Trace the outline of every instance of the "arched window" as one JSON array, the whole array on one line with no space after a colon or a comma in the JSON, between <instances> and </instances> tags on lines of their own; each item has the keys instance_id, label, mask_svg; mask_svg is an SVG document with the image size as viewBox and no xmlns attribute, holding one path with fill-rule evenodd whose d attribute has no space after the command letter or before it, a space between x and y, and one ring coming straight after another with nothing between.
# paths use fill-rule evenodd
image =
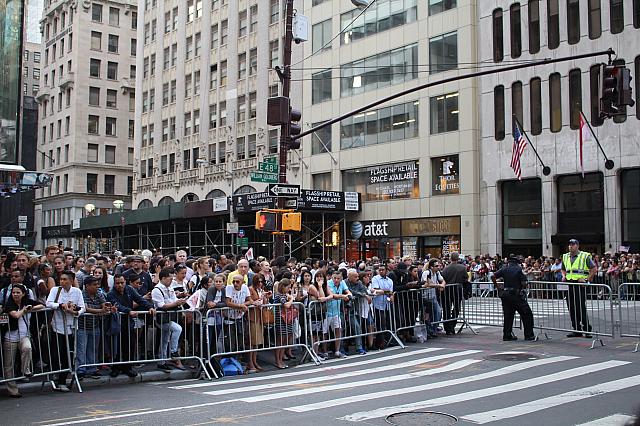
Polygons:
<instances>
[{"instance_id":1,"label":"arched window","mask_svg":"<svg viewBox=\"0 0 640 426\"><path fill-rule=\"evenodd\" d=\"M138 205L137 209L142 209L154 207L152 201L148 199L143 199Z\"/></svg>"},{"instance_id":2,"label":"arched window","mask_svg":"<svg viewBox=\"0 0 640 426\"><path fill-rule=\"evenodd\" d=\"M192 193L187 193L182 197L181 202L185 203L199 201L199 198L196 194Z\"/></svg>"},{"instance_id":3,"label":"arched window","mask_svg":"<svg viewBox=\"0 0 640 426\"><path fill-rule=\"evenodd\" d=\"M174 200L173 198L169 196L166 196L159 200L158 206L165 206L170 204L174 202Z\"/></svg>"},{"instance_id":4,"label":"arched window","mask_svg":"<svg viewBox=\"0 0 640 426\"><path fill-rule=\"evenodd\" d=\"M253 193L257 192L255 188L249 185L243 185L235 190L234 195L246 194Z\"/></svg>"},{"instance_id":5,"label":"arched window","mask_svg":"<svg viewBox=\"0 0 640 426\"><path fill-rule=\"evenodd\" d=\"M206 195L205 199L212 199L226 197L226 195L223 191L218 189L215 189L211 191Z\"/></svg>"}]
</instances>

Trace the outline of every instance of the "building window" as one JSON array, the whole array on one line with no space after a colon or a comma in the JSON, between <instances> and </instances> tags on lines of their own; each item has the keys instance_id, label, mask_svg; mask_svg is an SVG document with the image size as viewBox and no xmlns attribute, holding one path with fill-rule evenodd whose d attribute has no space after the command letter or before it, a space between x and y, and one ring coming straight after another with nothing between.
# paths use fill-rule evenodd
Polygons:
<instances>
[{"instance_id":1,"label":"building window","mask_svg":"<svg viewBox=\"0 0 640 426\"><path fill-rule=\"evenodd\" d=\"M115 191L115 175L105 175L104 178L104 194L114 195Z\"/></svg>"},{"instance_id":2,"label":"building window","mask_svg":"<svg viewBox=\"0 0 640 426\"><path fill-rule=\"evenodd\" d=\"M254 119L256 118L257 110L257 97L256 92L251 92L249 95L249 119Z\"/></svg>"},{"instance_id":3,"label":"building window","mask_svg":"<svg viewBox=\"0 0 640 426\"><path fill-rule=\"evenodd\" d=\"M245 137L239 137L237 138L236 149L236 160L244 160L246 157L246 146Z\"/></svg>"},{"instance_id":4,"label":"building window","mask_svg":"<svg viewBox=\"0 0 640 426\"><path fill-rule=\"evenodd\" d=\"M456 7L456 0L428 0L429 8L429 15L433 15L452 9Z\"/></svg>"},{"instance_id":5,"label":"building window","mask_svg":"<svg viewBox=\"0 0 640 426\"><path fill-rule=\"evenodd\" d=\"M622 226L623 244L631 247L630 252L637 252L640 248L640 220L637 219L640 217L640 168L636 168L621 171L622 205Z\"/></svg>"},{"instance_id":6,"label":"building window","mask_svg":"<svg viewBox=\"0 0 640 426\"><path fill-rule=\"evenodd\" d=\"M588 233L592 235L596 234L604 239L604 205L603 174L599 173L585 173L584 177L580 174L557 176L556 187L558 195L558 233L574 235L579 239L581 234Z\"/></svg>"},{"instance_id":7,"label":"building window","mask_svg":"<svg viewBox=\"0 0 640 426\"><path fill-rule=\"evenodd\" d=\"M516 58L520 56L522 52L522 46L521 23L521 9L519 3L516 3L510 6L510 34L511 56L512 58Z\"/></svg>"},{"instance_id":8,"label":"building window","mask_svg":"<svg viewBox=\"0 0 640 426\"><path fill-rule=\"evenodd\" d=\"M100 32L95 31L91 31L91 42L90 46L91 50L97 50L97 51L101 50L101 39L102 33Z\"/></svg>"},{"instance_id":9,"label":"building window","mask_svg":"<svg viewBox=\"0 0 640 426\"><path fill-rule=\"evenodd\" d=\"M105 163L110 164L115 164L115 160L116 148L115 146L107 145L105 147Z\"/></svg>"},{"instance_id":10,"label":"building window","mask_svg":"<svg viewBox=\"0 0 640 426\"><path fill-rule=\"evenodd\" d=\"M109 10L109 25L114 26L119 26L120 8L110 7Z\"/></svg>"},{"instance_id":11,"label":"building window","mask_svg":"<svg viewBox=\"0 0 640 426\"><path fill-rule=\"evenodd\" d=\"M107 97L106 106L109 108L117 108L117 90L111 89L107 89Z\"/></svg>"},{"instance_id":12,"label":"building window","mask_svg":"<svg viewBox=\"0 0 640 426\"><path fill-rule=\"evenodd\" d=\"M331 139L332 126L326 126L312 133L311 137L312 139L312 155L320 154L327 152L331 152ZM323 122L312 123L312 127L320 126L319 125L325 122ZM277 132L276 137L277 139Z\"/></svg>"},{"instance_id":13,"label":"building window","mask_svg":"<svg viewBox=\"0 0 640 426\"><path fill-rule=\"evenodd\" d=\"M249 74L250 76L258 74L257 73L257 48L256 50L255 48L250 50L249 55Z\"/></svg>"},{"instance_id":14,"label":"building window","mask_svg":"<svg viewBox=\"0 0 640 426\"><path fill-rule=\"evenodd\" d=\"M239 13L238 24L238 37L242 37L246 36L247 32L247 13L248 12L244 11Z\"/></svg>"},{"instance_id":15,"label":"building window","mask_svg":"<svg viewBox=\"0 0 640 426\"><path fill-rule=\"evenodd\" d=\"M457 33L456 31L432 38L429 41L429 55L430 59L429 66L430 73L435 73L449 70L456 69L458 65L457 48Z\"/></svg>"},{"instance_id":16,"label":"building window","mask_svg":"<svg viewBox=\"0 0 640 426\"><path fill-rule=\"evenodd\" d=\"M600 37L602 32L601 19L601 0L588 0L588 17L589 39L596 39Z\"/></svg>"},{"instance_id":17,"label":"building window","mask_svg":"<svg viewBox=\"0 0 640 426\"><path fill-rule=\"evenodd\" d=\"M637 29L640 28L640 0L633 0L633 6L632 4L633 10L633 27Z\"/></svg>"},{"instance_id":18,"label":"building window","mask_svg":"<svg viewBox=\"0 0 640 426\"><path fill-rule=\"evenodd\" d=\"M99 116L93 115L89 115L88 118L88 133L91 134L99 134Z\"/></svg>"},{"instance_id":19,"label":"building window","mask_svg":"<svg viewBox=\"0 0 640 426\"><path fill-rule=\"evenodd\" d=\"M189 112L184 114L184 129L183 133L185 136L191 134L191 128L192 124L191 117L191 113Z\"/></svg>"},{"instance_id":20,"label":"building window","mask_svg":"<svg viewBox=\"0 0 640 426\"><path fill-rule=\"evenodd\" d=\"M92 21L97 22L102 22L102 5L95 3L91 3L92 9Z\"/></svg>"},{"instance_id":21,"label":"building window","mask_svg":"<svg viewBox=\"0 0 640 426\"><path fill-rule=\"evenodd\" d=\"M128 137L129 139L133 139L135 134L135 120L129 120L128 125Z\"/></svg>"},{"instance_id":22,"label":"building window","mask_svg":"<svg viewBox=\"0 0 640 426\"><path fill-rule=\"evenodd\" d=\"M624 28L624 4L623 0L610 0L610 18L611 34L617 34L622 32Z\"/></svg>"},{"instance_id":23,"label":"building window","mask_svg":"<svg viewBox=\"0 0 640 426\"><path fill-rule=\"evenodd\" d=\"M221 30L220 35L220 41L221 45L226 45L228 41L228 20L226 19L221 22L220 26Z\"/></svg>"},{"instance_id":24,"label":"building window","mask_svg":"<svg viewBox=\"0 0 640 426\"><path fill-rule=\"evenodd\" d=\"M567 21L568 43L571 44L577 44L580 40L580 9L579 0L567 0Z\"/></svg>"},{"instance_id":25,"label":"building window","mask_svg":"<svg viewBox=\"0 0 640 426\"><path fill-rule=\"evenodd\" d=\"M312 104L317 104L329 100L331 100L332 96L332 78L331 80L332 72L331 68L326 70L322 71L312 74Z\"/></svg>"},{"instance_id":26,"label":"building window","mask_svg":"<svg viewBox=\"0 0 640 426\"><path fill-rule=\"evenodd\" d=\"M341 14L340 19L342 34L340 38L342 44L348 44L352 42L408 23L417 21L417 5L415 0L379 0L362 15L360 9L355 9L351 11Z\"/></svg>"},{"instance_id":27,"label":"building window","mask_svg":"<svg viewBox=\"0 0 640 426\"><path fill-rule=\"evenodd\" d=\"M356 61L341 66L340 84L342 97L351 96L373 90L393 84L397 84L414 79L418 77L418 48L417 43L385 52Z\"/></svg>"},{"instance_id":28,"label":"building window","mask_svg":"<svg viewBox=\"0 0 640 426\"><path fill-rule=\"evenodd\" d=\"M360 192L363 201L381 201L393 199L397 199L418 198L420 196L418 175L419 161L408 161L406 162L380 165L343 171L342 174L343 190L350 192Z\"/></svg>"},{"instance_id":29,"label":"building window","mask_svg":"<svg viewBox=\"0 0 640 426\"><path fill-rule=\"evenodd\" d=\"M40 63L41 59L41 53L39 52L33 52L33 61L36 63Z\"/></svg>"},{"instance_id":30,"label":"building window","mask_svg":"<svg viewBox=\"0 0 640 426\"><path fill-rule=\"evenodd\" d=\"M312 32L312 51L315 52L325 49L331 49L331 45L329 42L333 36L332 35L332 19L329 19L322 22L313 25Z\"/></svg>"},{"instance_id":31,"label":"building window","mask_svg":"<svg viewBox=\"0 0 640 426\"><path fill-rule=\"evenodd\" d=\"M112 80L117 80L117 75L118 63L109 61L107 64L107 79Z\"/></svg>"},{"instance_id":32,"label":"building window","mask_svg":"<svg viewBox=\"0 0 640 426\"><path fill-rule=\"evenodd\" d=\"M194 37L190 36L186 38L185 58L186 60L190 60L192 55L193 49L193 38Z\"/></svg>"},{"instance_id":33,"label":"building window","mask_svg":"<svg viewBox=\"0 0 640 426\"><path fill-rule=\"evenodd\" d=\"M87 149L87 161L90 162L98 162L98 145L96 144L88 144Z\"/></svg>"},{"instance_id":34,"label":"building window","mask_svg":"<svg viewBox=\"0 0 640 426\"><path fill-rule=\"evenodd\" d=\"M238 56L238 79L244 79L246 76L246 69L247 65L246 58L246 53L243 53Z\"/></svg>"},{"instance_id":35,"label":"building window","mask_svg":"<svg viewBox=\"0 0 640 426\"><path fill-rule=\"evenodd\" d=\"M582 109L582 94L581 81L582 75L580 69L574 69L569 72L569 102L570 124L570 129L579 129L580 125L580 116Z\"/></svg>"},{"instance_id":36,"label":"building window","mask_svg":"<svg viewBox=\"0 0 640 426\"><path fill-rule=\"evenodd\" d=\"M458 130L459 126L459 114L458 103L459 95L457 92L431 97L430 100L430 134L436 134Z\"/></svg>"},{"instance_id":37,"label":"building window","mask_svg":"<svg viewBox=\"0 0 640 426\"><path fill-rule=\"evenodd\" d=\"M558 132L561 130L562 126L561 89L561 77L559 73L554 73L549 76L549 94L550 116L550 130L553 132Z\"/></svg>"},{"instance_id":38,"label":"building window","mask_svg":"<svg viewBox=\"0 0 640 426\"><path fill-rule=\"evenodd\" d=\"M539 77L535 77L530 80L530 106L531 134L536 135L541 134L542 130L542 109L541 80Z\"/></svg>"},{"instance_id":39,"label":"building window","mask_svg":"<svg viewBox=\"0 0 640 426\"><path fill-rule=\"evenodd\" d=\"M254 134L250 134L247 139L248 145L248 158L255 158L257 154L256 135Z\"/></svg>"},{"instance_id":40,"label":"building window","mask_svg":"<svg viewBox=\"0 0 640 426\"><path fill-rule=\"evenodd\" d=\"M194 110L193 113L193 133L195 134L199 134L200 130L200 111L198 110Z\"/></svg>"},{"instance_id":41,"label":"building window","mask_svg":"<svg viewBox=\"0 0 640 426\"><path fill-rule=\"evenodd\" d=\"M116 136L117 134L117 126L116 124L117 122L116 118L112 117L107 117L106 120L106 129L105 134L108 136Z\"/></svg>"},{"instance_id":42,"label":"building window","mask_svg":"<svg viewBox=\"0 0 640 426\"><path fill-rule=\"evenodd\" d=\"M505 136L505 114L504 91L504 85L499 85L494 88L494 122L495 130L494 128L495 136L495 140L504 140Z\"/></svg>"},{"instance_id":43,"label":"building window","mask_svg":"<svg viewBox=\"0 0 640 426\"><path fill-rule=\"evenodd\" d=\"M270 58L269 60L271 68L276 68L274 67L278 65L279 59L279 45L278 40L275 40L270 42L270 51L269 49Z\"/></svg>"},{"instance_id":44,"label":"building window","mask_svg":"<svg viewBox=\"0 0 640 426\"><path fill-rule=\"evenodd\" d=\"M279 0L270 0L270 24L278 23L279 19L279 11L280 9Z\"/></svg>"},{"instance_id":45,"label":"building window","mask_svg":"<svg viewBox=\"0 0 640 426\"><path fill-rule=\"evenodd\" d=\"M515 81L517 82L512 83L511 89L512 101L512 112L521 124L523 124L523 102L522 83L519 81Z\"/></svg>"},{"instance_id":46,"label":"building window","mask_svg":"<svg viewBox=\"0 0 640 426\"><path fill-rule=\"evenodd\" d=\"M200 32L199 32L195 34L194 39L194 57L199 57L201 54L202 47L201 34Z\"/></svg>"},{"instance_id":47,"label":"building window","mask_svg":"<svg viewBox=\"0 0 640 426\"><path fill-rule=\"evenodd\" d=\"M332 176L331 177L331 172L326 172L324 173L318 173L312 175L312 189L319 191L330 191L332 188L331 180Z\"/></svg>"},{"instance_id":48,"label":"building window","mask_svg":"<svg viewBox=\"0 0 640 426\"><path fill-rule=\"evenodd\" d=\"M131 56L135 57L137 54L137 39L133 38L131 39L130 40L130 56Z\"/></svg>"},{"instance_id":49,"label":"building window","mask_svg":"<svg viewBox=\"0 0 640 426\"><path fill-rule=\"evenodd\" d=\"M558 0L547 0L548 41L548 49L554 49L558 47L560 42L559 27L560 20L559 17L559 4Z\"/></svg>"},{"instance_id":50,"label":"building window","mask_svg":"<svg viewBox=\"0 0 640 426\"><path fill-rule=\"evenodd\" d=\"M118 53L119 36L111 34L109 34L108 39L108 52L113 53Z\"/></svg>"},{"instance_id":51,"label":"building window","mask_svg":"<svg viewBox=\"0 0 640 426\"><path fill-rule=\"evenodd\" d=\"M498 62L504 59L503 32L503 10L499 8L494 10L492 14L493 40L493 58L494 62Z\"/></svg>"},{"instance_id":52,"label":"building window","mask_svg":"<svg viewBox=\"0 0 640 426\"><path fill-rule=\"evenodd\" d=\"M218 44L218 35L219 37L218 30L218 25L216 24L211 26L211 28L210 32L211 36L210 49L212 49L217 48Z\"/></svg>"},{"instance_id":53,"label":"building window","mask_svg":"<svg viewBox=\"0 0 640 426\"><path fill-rule=\"evenodd\" d=\"M87 193L92 194L96 194L97 192L97 184L98 176L97 174L87 173L86 178Z\"/></svg>"},{"instance_id":54,"label":"building window","mask_svg":"<svg viewBox=\"0 0 640 426\"><path fill-rule=\"evenodd\" d=\"M98 87L89 87L89 105L92 106L100 106L100 88Z\"/></svg>"},{"instance_id":55,"label":"building window","mask_svg":"<svg viewBox=\"0 0 640 426\"><path fill-rule=\"evenodd\" d=\"M227 76L227 62L226 60L220 62L220 86L226 86Z\"/></svg>"},{"instance_id":56,"label":"building window","mask_svg":"<svg viewBox=\"0 0 640 426\"><path fill-rule=\"evenodd\" d=\"M279 140L278 130L277 129L273 129L269 131L268 148L268 153L271 154L275 154L278 152Z\"/></svg>"},{"instance_id":57,"label":"building window","mask_svg":"<svg viewBox=\"0 0 640 426\"><path fill-rule=\"evenodd\" d=\"M342 121L340 129L340 139L341 149L347 149L384 143L391 141L410 139L418 136L418 113L419 101L415 101L369 111L351 117Z\"/></svg>"},{"instance_id":58,"label":"building window","mask_svg":"<svg viewBox=\"0 0 640 426\"><path fill-rule=\"evenodd\" d=\"M252 5L250 9L250 21L249 32L252 33L256 32L258 23L258 8L257 3L256 5Z\"/></svg>"},{"instance_id":59,"label":"building window","mask_svg":"<svg viewBox=\"0 0 640 426\"><path fill-rule=\"evenodd\" d=\"M518 181L514 180L502 182L501 188L502 196L503 249L509 252L516 252L527 253L531 250L540 249L542 242L542 187L540 179L535 178Z\"/></svg>"},{"instance_id":60,"label":"building window","mask_svg":"<svg viewBox=\"0 0 640 426\"><path fill-rule=\"evenodd\" d=\"M638 93L640 93L640 56L636 56L634 63L635 73L635 88L636 98ZM640 121L640 105L636 105L636 116Z\"/></svg>"},{"instance_id":61,"label":"building window","mask_svg":"<svg viewBox=\"0 0 640 426\"><path fill-rule=\"evenodd\" d=\"M209 129L213 129L217 127L217 106L216 104L212 104L210 105L209 106Z\"/></svg>"},{"instance_id":62,"label":"building window","mask_svg":"<svg viewBox=\"0 0 640 426\"><path fill-rule=\"evenodd\" d=\"M242 96L238 96L237 101L237 117L238 121L245 121L246 117L246 102L245 97L243 94Z\"/></svg>"}]
</instances>

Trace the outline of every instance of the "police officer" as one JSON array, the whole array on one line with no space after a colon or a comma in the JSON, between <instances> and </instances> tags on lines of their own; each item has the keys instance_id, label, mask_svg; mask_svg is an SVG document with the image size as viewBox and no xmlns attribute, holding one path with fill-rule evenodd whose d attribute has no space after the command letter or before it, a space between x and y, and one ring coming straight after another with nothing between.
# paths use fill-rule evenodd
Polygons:
<instances>
[{"instance_id":1,"label":"police officer","mask_svg":"<svg viewBox=\"0 0 640 426\"><path fill-rule=\"evenodd\" d=\"M591 282L597 270L596 266L592 259L591 255L587 252L580 251L579 246L579 241L575 239L569 239L569 252L564 254L562 260L562 268L563 282L574 283L573 285L569 285L568 291L567 304L571 320L573 331L566 336L569 337L583 337L583 332L585 332L584 337L591 338L590 333L592 329L588 319L586 306L587 290L586 286L581 284Z\"/></svg>"},{"instance_id":2,"label":"police officer","mask_svg":"<svg viewBox=\"0 0 640 426\"><path fill-rule=\"evenodd\" d=\"M510 255L508 259L508 264L495 273L492 277L493 284L498 286L499 290L499 296L502 302L504 320L503 331L503 341L513 341L518 339L512 332L514 316L516 311L519 313L524 326L524 332L525 340L535 340L533 329L533 315L526 299L526 293L527 282L526 277L523 272L515 255ZM504 282L501 285L497 283L497 278L502 278Z\"/></svg>"}]
</instances>

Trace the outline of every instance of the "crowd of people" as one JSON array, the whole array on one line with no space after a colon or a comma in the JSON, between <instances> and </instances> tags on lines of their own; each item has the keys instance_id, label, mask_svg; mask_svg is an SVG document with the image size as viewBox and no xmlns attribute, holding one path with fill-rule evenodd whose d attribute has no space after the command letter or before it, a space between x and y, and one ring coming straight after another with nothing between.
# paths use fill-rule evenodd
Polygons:
<instances>
[{"instance_id":1,"label":"crowd of people","mask_svg":"<svg viewBox=\"0 0 640 426\"><path fill-rule=\"evenodd\" d=\"M206 342L209 355L244 352L247 373L262 371L257 351L273 348L276 368L288 368L286 362L294 357L291 347L310 336L309 343L321 359L346 356L383 348L390 343L383 331L393 328L403 340L454 335L462 299L469 296L463 284L474 281L488 281L507 261L500 256L465 256L454 253L442 259L381 259L374 257L365 261L336 262L319 259L278 258L274 259L237 257L231 254L194 258L182 250L166 255L148 250L125 256L118 252L108 256L97 252L85 257L52 245L39 257L31 257L25 252L3 254L0 260L0 312L9 318L2 322L2 352L4 379L30 376L47 371L58 371L56 390L67 393L70 363L79 367L75 370L80 378L99 378L104 372L100 364L110 364L110 376L137 375L132 365L141 361L157 361L157 368L166 371L188 368L181 362L187 352L194 354L204 350L198 342ZM639 282L638 254L606 254L592 257L598 269L597 279L606 282ZM561 258L543 257L519 259L528 280L561 281ZM17 385L10 380L6 385L10 396L20 397ZM416 323L422 323L425 335L416 332ZM75 349L72 357L68 355L67 346ZM418 296L407 290L422 289Z\"/></svg>"}]
</instances>

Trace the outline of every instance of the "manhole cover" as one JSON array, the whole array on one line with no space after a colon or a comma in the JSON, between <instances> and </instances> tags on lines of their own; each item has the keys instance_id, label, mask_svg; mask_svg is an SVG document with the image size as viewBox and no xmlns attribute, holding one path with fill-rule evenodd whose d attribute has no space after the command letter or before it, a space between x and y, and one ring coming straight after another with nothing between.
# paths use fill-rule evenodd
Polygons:
<instances>
[{"instance_id":1,"label":"manhole cover","mask_svg":"<svg viewBox=\"0 0 640 426\"><path fill-rule=\"evenodd\" d=\"M444 413L434 412L426 412L401 412L392 414L386 417L386 421L388 424L402 426L449 426L458 422L458 420L455 416Z\"/></svg>"},{"instance_id":2,"label":"manhole cover","mask_svg":"<svg viewBox=\"0 0 640 426\"><path fill-rule=\"evenodd\" d=\"M503 353L498 353L490 355L484 357L485 360L494 361L522 361L535 360L540 358L540 356L536 354L529 353L523 352L505 352Z\"/></svg>"}]
</instances>

